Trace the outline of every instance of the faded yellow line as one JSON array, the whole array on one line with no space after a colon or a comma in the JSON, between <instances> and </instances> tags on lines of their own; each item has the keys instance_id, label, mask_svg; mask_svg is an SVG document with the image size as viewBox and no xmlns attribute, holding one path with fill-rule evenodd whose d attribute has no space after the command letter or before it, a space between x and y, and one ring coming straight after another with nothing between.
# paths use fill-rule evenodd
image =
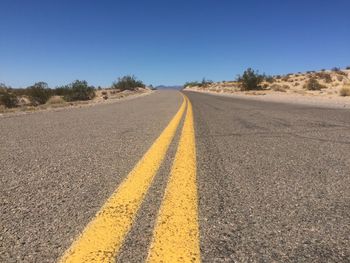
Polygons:
<instances>
[{"instance_id":1,"label":"faded yellow line","mask_svg":"<svg viewBox=\"0 0 350 263\"><path fill-rule=\"evenodd\" d=\"M66 252L60 261L61 263L76 262L114 262L117 254L129 229L130 229L136 214L152 181L162 162L179 124L186 107L186 101L184 100L179 110L162 133L118 188L111 196L78 238Z\"/></svg>"},{"instance_id":2,"label":"faded yellow line","mask_svg":"<svg viewBox=\"0 0 350 263\"><path fill-rule=\"evenodd\" d=\"M169 180L162 203L153 235L153 240L149 252L147 262L200 262L199 234L198 217L198 204L196 178L196 161L195 140L193 118L192 107L190 101L186 98L188 106L183 128L175 158L171 171Z\"/></svg>"}]
</instances>

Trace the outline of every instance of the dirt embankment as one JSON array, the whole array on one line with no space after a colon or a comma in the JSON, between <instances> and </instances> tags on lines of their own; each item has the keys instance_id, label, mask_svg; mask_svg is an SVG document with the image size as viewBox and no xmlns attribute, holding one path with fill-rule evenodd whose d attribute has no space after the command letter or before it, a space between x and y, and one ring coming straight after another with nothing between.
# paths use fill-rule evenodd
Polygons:
<instances>
[{"instance_id":1,"label":"dirt embankment","mask_svg":"<svg viewBox=\"0 0 350 263\"><path fill-rule=\"evenodd\" d=\"M92 100L82 101L78 101L68 102L63 99L62 96L52 96L45 104L37 106L33 106L28 98L24 96L19 99L19 106L14 108L7 108L0 104L0 117L9 115L14 114L25 114L30 112L34 112L46 110L57 110L77 107L81 107L92 106L100 104L113 103L122 99L130 98L149 94L153 92L150 88L138 88L134 90L128 90L122 91L115 89L108 89L96 90L96 96Z\"/></svg>"},{"instance_id":2,"label":"dirt embankment","mask_svg":"<svg viewBox=\"0 0 350 263\"><path fill-rule=\"evenodd\" d=\"M186 87L185 90L210 93L221 94L227 96L231 96L277 102L288 102L305 104L309 104L317 106L333 106L339 108L350 108L350 70L331 71L326 71L313 72L290 74L282 76L274 76L269 81L265 81L261 84L263 88L262 90L246 91L241 91L240 83L234 81L222 82L218 82L202 86L198 86ZM319 84L323 87L318 90L308 90L306 86L310 79L316 79Z\"/></svg>"}]
</instances>

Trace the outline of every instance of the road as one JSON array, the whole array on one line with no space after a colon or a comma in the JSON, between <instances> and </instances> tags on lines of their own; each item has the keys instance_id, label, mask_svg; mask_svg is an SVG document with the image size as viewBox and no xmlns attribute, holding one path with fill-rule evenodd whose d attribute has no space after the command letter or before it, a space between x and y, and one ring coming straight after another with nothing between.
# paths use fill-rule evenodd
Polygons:
<instances>
[{"instance_id":1,"label":"road","mask_svg":"<svg viewBox=\"0 0 350 263\"><path fill-rule=\"evenodd\" d=\"M0 262L161 262L309 262L350 262L350 111L346 110L257 101L189 92L184 92L186 98L176 91L159 91L147 96L104 105L0 118L0 206Z\"/></svg>"}]
</instances>

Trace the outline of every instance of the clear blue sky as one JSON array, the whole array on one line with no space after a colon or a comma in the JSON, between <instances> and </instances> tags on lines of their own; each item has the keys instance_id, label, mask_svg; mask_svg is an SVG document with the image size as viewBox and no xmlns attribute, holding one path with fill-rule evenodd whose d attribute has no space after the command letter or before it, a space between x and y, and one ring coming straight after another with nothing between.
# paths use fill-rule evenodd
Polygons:
<instances>
[{"instance_id":1,"label":"clear blue sky","mask_svg":"<svg viewBox=\"0 0 350 263\"><path fill-rule=\"evenodd\" d=\"M108 86L119 76L126 74L133 74L148 84L181 84L189 80L199 80L203 77L216 81L233 79L247 67L252 67L268 74L276 74L336 67L350 66L350 0L325 1L321 0L253 0L249 1L217 0L126 0L122 1L94 0L0 0L0 81L15 87L26 86L38 81L46 81L53 87L70 82L76 79L84 79L94 85Z\"/></svg>"}]
</instances>

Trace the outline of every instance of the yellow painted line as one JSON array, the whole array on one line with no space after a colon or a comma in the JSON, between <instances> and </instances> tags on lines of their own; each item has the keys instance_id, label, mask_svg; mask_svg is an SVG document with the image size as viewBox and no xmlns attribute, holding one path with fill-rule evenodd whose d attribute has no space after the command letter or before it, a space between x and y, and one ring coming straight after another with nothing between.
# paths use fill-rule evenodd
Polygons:
<instances>
[{"instance_id":1,"label":"yellow painted line","mask_svg":"<svg viewBox=\"0 0 350 263\"><path fill-rule=\"evenodd\" d=\"M147 262L200 262L199 234L198 213L198 205L196 177L196 161L195 140L192 107L190 101L186 98L188 106L183 128L175 158L171 171L169 181L165 193L157 220L156 226L154 230L152 243L148 255Z\"/></svg>"},{"instance_id":2,"label":"yellow painted line","mask_svg":"<svg viewBox=\"0 0 350 263\"><path fill-rule=\"evenodd\" d=\"M144 197L148 190L150 185L164 158L185 110L186 106L186 100L184 100L179 110L162 133L118 188L111 196L78 238L66 252L60 260L61 263L77 262L115 262L115 258L122 244L125 237L131 226Z\"/></svg>"}]
</instances>

